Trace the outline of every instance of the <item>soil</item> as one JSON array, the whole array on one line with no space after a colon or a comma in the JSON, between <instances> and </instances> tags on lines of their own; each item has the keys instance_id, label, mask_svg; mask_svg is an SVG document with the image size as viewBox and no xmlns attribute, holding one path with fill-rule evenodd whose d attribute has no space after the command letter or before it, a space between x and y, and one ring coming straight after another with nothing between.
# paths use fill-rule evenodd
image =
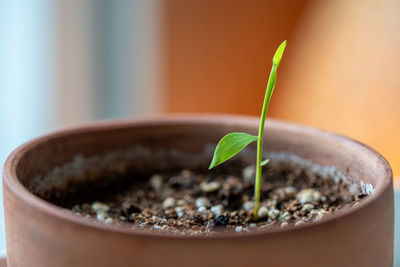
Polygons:
<instances>
[{"instance_id":1,"label":"soil","mask_svg":"<svg viewBox=\"0 0 400 267\"><path fill-rule=\"evenodd\" d=\"M258 215L259 219L255 221L252 214L254 205L252 198L254 187L254 171L255 167L244 160L232 160L209 172L206 168L193 170L186 169L154 173L138 179L124 179L122 183L115 186L117 179L112 179L114 184L112 188L117 190L100 191L96 194L90 194L90 199L83 200L78 198L78 202L63 205L74 213L104 223L116 225L126 225L133 228L149 231L162 232L166 231L180 235L210 235L222 232L234 232L263 231L292 225L297 226L317 221L340 210L357 205L364 194L353 191L352 186L345 176L332 167L323 167L303 160L296 157L283 160L272 159L263 169L261 204ZM136 173L129 173L124 176L134 178Z\"/></svg>"}]
</instances>

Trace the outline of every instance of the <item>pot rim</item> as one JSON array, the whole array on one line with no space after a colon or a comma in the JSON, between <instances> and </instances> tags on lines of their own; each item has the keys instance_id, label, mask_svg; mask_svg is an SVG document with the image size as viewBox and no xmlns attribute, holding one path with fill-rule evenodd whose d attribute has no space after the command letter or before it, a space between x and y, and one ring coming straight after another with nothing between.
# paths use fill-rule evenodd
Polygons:
<instances>
[{"instance_id":1,"label":"pot rim","mask_svg":"<svg viewBox=\"0 0 400 267\"><path fill-rule=\"evenodd\" d=\"M79 226L110 232L134 236L157 238L184 239L199 239L203 240L212 239L222 239L260 237L266 237L277 234L299 231L321 225L327 224L358 211L366 209L376 200L381 197L384 191L392 185L392 171L390 166L386 159L376 151L370 147L362 143L339 134L329 132L319 129L290 122L273 119L268 119L266 126L271 125L274 127L290 131L302 131L309 135L315 135L327 138L331 138L335 139L339 142L351 143L351 145L367 150L384 168L384 178L376 184L374 194L360 201L358 205L351 208L344 209L332 214L327 215L317 222L311 222L297 226L289 226L284 228L280 228L257 232L225 233L207 236L203 235L188 236L186 235L178 235L168 232L162 232L158 233L133 229L128 226L116 226L98 222L93 219L84 218L67 211L63 208L42 199L32 193L20 183L17 177L16 168L20 159L26 153L32 148L50 139L91 131L98 131L115 129L127 127L160 125L177 124L197 123L210 124L219 124L222 122L226 125L230 124L235 125L258 125L259 117L255 116L232 115L228 114L174 114L172 115L166 115L148 116L131 119L104 120L58 130L26 142L15 149L8 157L5 162L3 170L3 186L5 186L18 198L31 208L37 209L46 214Z\"/></svg>"}]
</instances>

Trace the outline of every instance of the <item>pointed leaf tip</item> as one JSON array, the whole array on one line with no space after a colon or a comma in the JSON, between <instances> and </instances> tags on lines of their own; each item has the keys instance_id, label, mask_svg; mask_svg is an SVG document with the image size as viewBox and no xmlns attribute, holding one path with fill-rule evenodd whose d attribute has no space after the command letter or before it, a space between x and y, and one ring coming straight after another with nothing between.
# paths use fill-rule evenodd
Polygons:
<instances>
[{"instance_id":1,"label":"pointed leaf tip","mask_svg":"<svg viewBox=\"0 0 400 267\"><path fill-rule=\"evenodd\" d=\"M221 138L215 150L213 158L211 163L208 169L211 169L219 165L234 156L249 144L253 142L258 140L258 137L256 136L245 133L236 132L234 133L230 133Z\"/></svg>"},{"instance_id":2,"label":"pointed leaf tip","mask_svg":"<svg viewBox=\"0 0 400 267\"><path fill-rule=\"evenodd\" d=\"M273 61L274 65L278 66L280 63L286 46L287 42L286 40L282 42L278 48L273 58Z\"/></svg>"}]
</instances>

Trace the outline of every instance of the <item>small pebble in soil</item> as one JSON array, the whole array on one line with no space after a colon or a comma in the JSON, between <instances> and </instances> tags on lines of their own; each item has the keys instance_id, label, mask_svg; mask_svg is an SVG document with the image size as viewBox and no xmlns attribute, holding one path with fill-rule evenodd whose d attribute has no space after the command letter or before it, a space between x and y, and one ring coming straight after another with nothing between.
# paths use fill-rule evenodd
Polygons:
<instances>
[{"instance_id":1,"label":"small pebble in soil","mask_svg":"<svg viewBox=\"0 0 400 267\"><path fill-rule=\"evenodd\" d=\"M186 201L183 199L179 199L176 203L177 206L185 206L186 205Z\"/></svg>"},{"instance_id":2,"label":"small pebble in soil","mask_svg":"<svg viewBox=\"0 0 400 267\"><path fill-rule=\"evenodd\" d=\"M175 199L173 197L169 197L164 200L162 205L164 209L171 208L175 206Z\"/></svg>"},{"instance_id":3,"label":"small pebble in soil","mask_svg":"<svg viewBox=\"0 0 400 267\"><path fill-rule=\"evenodd\" d=\"M266 218L268 215L268 209L265 207L263 206L259 208L258 213L258 217L261 219Z\"/></svg>"},{"instance_id":4,"label":"small pebble in soil","mask_svg":"<svg viewBox=\"0 0 400 267\"><path fill-rule=\"evenodd\" d=\"M241 226L237 226L236 228L235 226L235 231L238 232L242 232L243 231L243 227Z\"/></svg>"},{"instance_id":5,"label":"small pebble in soil","mask_svg":"<svg viewBox=\"0 0 400 267\"><path fill-rule=\"evenodd\" d=\"M312 215L317 215L318 214L318 210L316 209L311 209L313 210L309 211L309 214Z\"/></svg>"},{"instance_id":6,"label":"small pebble in soil","mask_svg":"<svg viewBox=\"0 0 400 267\"><path fill-rule=\"evenodd\" d=\"M207 208L204 206L200 206L197 210L199 211L197 212L203 213L207 211Z\"/></svg>"},{"instance_id":7,"label":"small pebble in soil","mask_svg":"<svg viewBox=\"0 0 400 267\"><path fill-rule=\"evenodd\" d=\"M310 204L304 204L304 206L302 208L303 211L309 212L314 209L314 205Z\"/></svg>"},{"instance_id":8,"label":"small pebble in soil","mask_svg":"<svg viewBox=\"0 0 400 267\"><path fill-rule=\"evenodd\" d=\"M78 205L74 205L71 209L71 211L75 212L79 214L79 212L81 212L80 206Z\"/></svg>"},{"instance_id":9,"label":"small pebble in soil","mask_svg":"<svg viewBox=\"0 0 400 267\"><path fill-rule=\"evenodd\" d=\"M267 199L265 203L265 206L270 209L273 208L275 208L277 204L277 200L273 199Z\"/></svg>"},{"instance_id":10,"label":"small pebble in soil","mask_svg":"<svg viewBox=\"0 0 400 267\"><path fill-rule=\"evenodd\" d=\"M295 225L296 226L298 226L304 224L305 222L301 220L300 220L296 222Z\"/></svg>"},{"instance_id":11,"label":"small pebble in soil","mask_svg":"<svg viewBox=\"0 0 400 267\"><path fill-rule=\"evenodd\" d=\"M208 193L216 191L220 188L220 183L215 181L210 181L212 182L203 182L200 184L200 188L203 192Z\"/></svg>"},{"instance_id":12,"label":"small pebble in soil","mask_svg":"<svg viewBox=\"0 0 400 267\"><path fill-rule=\"evenodd\" d=\"M297 200L302 204L310 203L319 201L321 197L321 196L320 192L314 189L310 188L306 189L304 189L297 194Z\"/></svg>"},{"instance_id":13,"label":"small pebble in soil","mask_svg":"<svg viewBox=\"0 0 400 267\"><path fill-rule=\"evenodd\" d=\"M111 224L115 221L111 218L106 218L104 222L107 224Z\"/></svg>"},{"instance_id":14,"label":"small pebble in soil","mask_svg":"<svg viewBox=\"0 0 400 267\"><path fill-rule=\"evenodd\" d=\"M242 174L243 177L246 182L251 182L255 179L255 175L256 167L253 165L249 165L243 169Z\"/></svg>"},{"instance_id":15,"label":"small pebble in soil","mask_svg":"<svg viewBox=\"0 0 400 267\"><path fill-rule=\"evenodd\" d=\"M297 192L296 188L292 186L289 186L284 188L284 192L286 193L286 197L290 197L295 196L296 192Z\"/></svg>"},{"instance_id":16,"label":"small pebble in soil","mask_svg":"<svg viewBox=\"0 0 400 267\"><path fill-rule=\"evenodd\" d=\"M189 170L186 169L181 171L181 176L184 178L188 179L194 174Z\"/></svg>"},{"instance_id":17,"label":"small pebble in soil","mask_svg":"<svg viewBox=\"0 0 400 267\"><path fill-rule=\"evenodd\" d=\"M275 220L278 216L280 213L280 211L276 209L273 209L269 211L268 214L268 218L271 220Z\"/></svg>"},{"instance_id":18,"label":"small pebble in soil","mask_svg":"<svg viewBox=\"0 0 400 267\"><path fill-rule=\"evenodd\" d=\"M286 212L281 213L279 217L279 221L284 222L290 219L290 213L288 211L284 211Z\"/></svg>"},{"instance_id":19,"label":"small pebble in soil","mask_svg":"<svg viewBox=\"0 0 400 267\"><path fill-rule=\"evenodd\" d=\"M175 211L178 212L183 212L185 209L185 207L181 206L177 206L176 208L175 206Z\"/></svg>"},{"instance_id":20,"label":"small pebble in soil","mask_svg":"<svg viewBox=\"0 0 400 267\"><path fill-rule=\"evenodd\" d=\"M247 211L250 211L254 209L254 202L252 201L248 201L243 204L243 208Z\"/></svg>"},{"instance_id":21,"label":"small pebble in soil","mask_svg":"<svg viewBox=\"0 0 400 267\"><path fill-rule=\"evenodd\" d=\"M93 211L97 212L95 213L102 212L107 212L109 210L109 206L103 203L99 202L94 202L91 207Z\"/></svg>"},{"instance_id":22,"label":"small pebble in soil","mask_svg":"<svg viewBox=\"0 0 400 267\"><path fill-rule=\"evenodd\" d=\"M318 221L322 219L326 213L327 212L323 209L319 209L321 210L318 210L317 215L314 220L314 221Z\"/></svg>"},{"instance_id":23,"label":"small pebble in soil","mask_svg":"<svg viewBox=\"0 0 400 267\"><path fill-rule=\"evenodd\" d=\"M221 205L214 205L216 206L212 206L210 209L210 211L216 215L217 216L222 214L223 212L223 206Z\"/></svg>"},{"instance_id":24,"label":"small pebble in soil","mask_svg":"<svg viewBox=\"0 0 400 267\"><path fill-rule=\"evenodd\" d=\"M182 217L184 214L185 207L179 206L177 207L175 207L175 211L178 217Z\"/></svg>"},{"instance_id":25,"label":"small pebble in soil","mask_svg":"<svg viewBox=\"0 0 400 267\"><path fill-rule=\"evenodd\" d=\"M229 223L229 216L221 215L218 216L214 219L212 223L212 227L225 226Z\"/></svg>"},{"instance_id":26,"label":"small pebble in soil","mask_svg":"<svg viewBox=\"0 0 400 267\"><path fill-rule=\"evenodd\" d=\"M151 186L152 187L154 191L160 191L162 188L162 178L159 174L156 174L152 175L149 181Z\"/></svg>"},{"instance_id":27,"label":"small pebble in soil","mask_svg":"<svg viewBox=\"0 0 400 267\"><path fill-rule=\"evenodd\" d=\"M288 225L288 223L286 222L282 222L280 226L282 228L289 226Z\"/></svg>"},{"instance_id":28,"label":"small pebble in soil","mask_svg":"<svg viewBox=\"0 0 400 267\"><path fill-rule=\"evenodd\" d=\"M103 221L104 222L107 218L107 217L106 213L102 212L101 213L97 213L96 217L99 221Z\"/></svg>"},{"instance_id":29,"label":"small pebble in soil","mask_svg":"<svg viewBox=\"0 0 400 267\"><path fill-rule=\"evenodd\" d=\"M196 207L206 207L210 205L210 203L209 199L204 197L199 197L201 198L197 198L195 203Z\"/></svg>"}]
</instances>

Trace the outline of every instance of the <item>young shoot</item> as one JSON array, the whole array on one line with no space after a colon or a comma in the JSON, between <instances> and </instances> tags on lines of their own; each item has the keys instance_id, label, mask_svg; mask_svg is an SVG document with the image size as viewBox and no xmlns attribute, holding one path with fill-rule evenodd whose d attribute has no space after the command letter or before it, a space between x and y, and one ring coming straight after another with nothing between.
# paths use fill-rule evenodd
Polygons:
<instances>
[{"instance_id":1,"label":"young shoot","mask_svg":"<svg viewBox=\"0 0 400 267\"><path fill-rule=\"evenodd\" d=\"M269 161L269 159L262 160L263 137L264 127L267 112L269 104L277 79L277 70L282 58L282 56L286 46L286 39L278 48L274 55L272 67L267 85L264 101L262 109L259 127L258 136L256 136L246 133L236 132L230 133L221 138L215 150L213 158L209 167L211 169L219 165L234 156L249 144L253 142L257 141L257 152L256 167L255 180L254 199L255 203L253 213L255 221L258 219L258 211L260 203L261 189L262 166L265 166Z\"/></svg>"}]
</instances>

